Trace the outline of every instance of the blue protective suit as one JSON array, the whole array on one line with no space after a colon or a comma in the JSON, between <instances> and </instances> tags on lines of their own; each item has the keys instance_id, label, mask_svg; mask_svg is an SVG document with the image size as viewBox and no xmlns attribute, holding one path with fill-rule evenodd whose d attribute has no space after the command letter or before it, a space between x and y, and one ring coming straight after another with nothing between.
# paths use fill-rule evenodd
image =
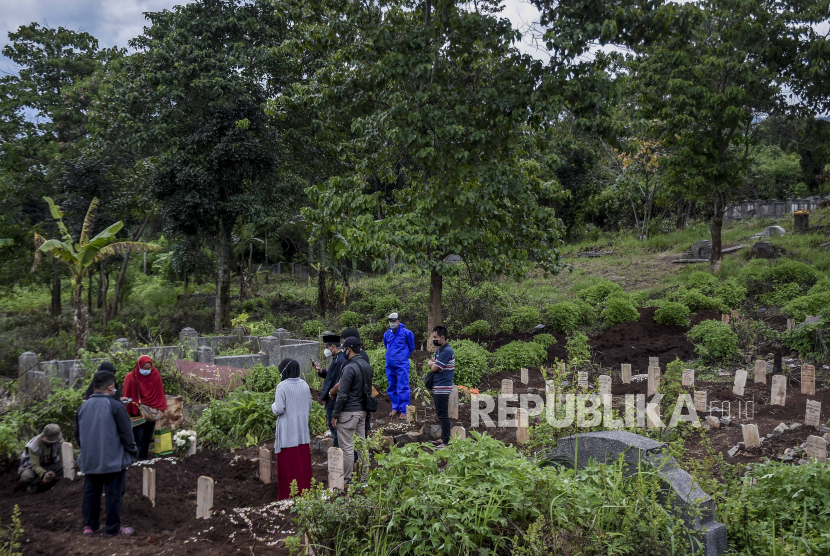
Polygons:
<instances>
[{"instance_id":1,"label":"blue protective suit","mask_svg":"<svg viewBox=\"0 0 830 556\"><path fill-rule=\"evenodd\" d=\"M409 359L415 348L414 334L401 323L395 330L390 329L386 331L383 338L386 351L386 364L385 368L388 382L387 392L390 398L393 410L405 414L407 407L410 403L410 393L409 380L410 364Z\"/></svg>"}]
</instances>

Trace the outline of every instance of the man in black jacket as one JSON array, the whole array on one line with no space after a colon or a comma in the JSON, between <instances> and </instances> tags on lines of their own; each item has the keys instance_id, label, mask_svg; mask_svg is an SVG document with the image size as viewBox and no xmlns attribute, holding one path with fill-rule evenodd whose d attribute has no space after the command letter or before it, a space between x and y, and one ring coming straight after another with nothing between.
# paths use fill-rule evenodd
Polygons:
<instances>
[{"instance_id":1,"label":"man in black jacket","mask_svg":"<svg viewBox=\"0 0 830 556\"><path fill-rule=\"evenodd\" d=\"M341 345L347 338L354 337L360 342L361 351L357 356L365 360L366 364L370 364L370 360L368 355L363 347L359 331L355 328L346 328L341 333L341 338L340 336ZM371 426L371 413L367 413L365 423L365 436L369 438ZM359 460L358 454L355 452L355 461ZM374 391L372 395L377 395Z\"/></svg>"},{"instance_id":2,"label":"man in black jacket","mask_svg":"<svg viewBox=\"0 0 830 556\"><path fill-rule=\"evenodd\" d=\"M332 415L332 426L338 430L339 447L343 450L344 470L344 481L349 482L353 473L354 459L354 443L353 438L355 433L365 440L366 401L371 391L371 385L373 370L366 360L358 356L361 352L359 339L352 337L346 339L342 347L349 361L341 370L340 385Z\"/></svg>"},{"instance_id":3,"label":"man in black jacket","mask_svg":"<svg viewBox=\"0 0 830 556\"><path fill-rule=\"evenodd\" d=\"M326 370L321 369L319 363L315 362L314 365L320 377L324 378L324 381L319 400L325 404L325 408L327 423L332 433L333 441L333 447L339 447L337 431L331 424L335 401L334 397L330 395L330 391L340 380L342 366L347 362L346 355L339 346L340 340L337 335L324 333L323 338L323 342L325 346L325 353L326 357L333 357L330 367Z\"/></svg>"}]
</instances>

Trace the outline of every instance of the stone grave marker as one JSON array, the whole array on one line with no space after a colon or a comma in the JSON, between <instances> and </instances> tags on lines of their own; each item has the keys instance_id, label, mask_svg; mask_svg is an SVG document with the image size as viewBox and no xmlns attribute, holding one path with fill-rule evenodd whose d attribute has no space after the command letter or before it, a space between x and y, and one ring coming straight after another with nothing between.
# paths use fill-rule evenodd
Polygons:
<instances>
[{"instance_id":1,"label":"stone grave marker","mask_svg":"<svg viewBox=\"0 0 830 556\"><path fill-rule=\"evenodd\" d=\"M528 410L524 408L517 408L516 413L517 429L516 433L517 443L521 444L529 442L529 434L528 427L529 423Z\"/></svg>"},{"instance_id":2,"label":"stone grave marker","mask_svg":"<svg viewBox=\"0 0 830 556\"><path fill-rule=\"evenodd\" d=\"M466 439L466 429L462 426L454 426L451 430L451 438Z\"/></svg>"},{"instance_id":3,"label":"stone grave marker","mask_svg":"<svg viewBox=\"0 0 830 556\"><path fill-rule=\"evenodd\" d=\"M685 369L682 373L682 386L687 387L693 387L695 379L695 373L694 369Z\"/></svg>"},{"instance_id":4,"label":"stone grave marker","mask_svg":"<svg viewBox=\"0 0 830 556\"><path fill-rule=\"evenodd\" d=\"M650 398L658 393L661 373L659 366L649 366L648 371L648 375L647 396Z\"/></svg>"},{"instance_id":5,"label":"stone grave marker","mask_svg":"<svg viewBox=\"0 0 830 556\"><path fill-rule=\"evenodd\" d=\"M156 488L156 469L145 467L142 470L143 477L142 488L142 495L148 498L151 502L151 506L155 508Z\"/></svg>"},{"instance_id":6,"label":"stone grave marker","mask_svg":"<svg viewBox=\"0 0 830 556\"><path fill-rule=\"evenodd\" d=\"M510 379L503 379L501 385L501 394L506 395L513 395L513 381Z\"/></svg>"},{"instance_id":7,"label":"stone grave marker","mask_svg":"<svg viewBox=\"0 0 830 556\"><path fill-rule=\"evenodd\" d=\"M449 397L448 406L448 414L449 418L454 419L459 419L459 398L458 385L454 385L452 389Z\"/></svg>"},{"instance_id":8,"label":"stone grave marker","mask_svg":"<svg viewBox=\"0 0 830 556\"><path fill-rule=\"evenodd\" d=\"M737 319L739 314L738 310L737 309L733 309L731 312L731 318L733 319Z\"/></svg>"},{"instance_id":9,"label":"stone grave marker","mask_svg":"<svg viewBox=\"0 0 830 556\"><path fill-rule=\"evenodd\" d=\"M545 384L545 391L547 395L555 395L556 391L556 382L553 380L547 380Z\"/></svg>"},{"instance_id":10,"label":"stone grave marker","mask_svg":"<svg viewBox=\"0 0 830 556\"><path fill-rule=\"evenodd\" d=\"M646 417L647 427L650 429L655 429L660 428L660 408L659 404L653 403L648 403L646 406Z\"/></svg>"},{"instance_id":11,"label":"stone grave marker","mask_svg":"<svg viewBox=\"0 0 830 556\"><path fill-rule=\"evenodd\" d=\"M600 399L603 404L605 400L605 396L612 396L612 380L611 376L607 375L600 375L598 378L599 384L599 389Z\"/></svg>"},{"instance_id":12,"label":"stone grave marker","mask_svg":"<svg viewBox=\"0 0 830 556\"><path fill-rule=\"evenodd\" d=\"M263 484L271 484L271 475L272 463L271 450L265 447L259 447L259 475L260 479Z\"/></svg>"},{"instance_id":13,"label":"stone grave marker","mask_svg":"<svg viewBox=\"0 0 830 556\"><path fill-rule=\"evenodd\" d=\"M529 372L527 368L521 368L520 373L520 382L523 384L528 384L529 382Z\"/></svg>"},{"instance_id":14,"label":"stone grave marker","mask_svg":"<svg viewBox=\"0 0 830 556\"><path fill-rule=\"evenodd\" d=\"M787 318L787 331L790 331L794 329L795 327L795 320L792 318Z\"/></svg>"},{"instance_id":15,"label":"stone grave marker","mask_svg":"<svg viewBox=\"0 0 830 556\"><path fill-rule=\"evenodd\" d=\"M820 425L821 402L813 400L806 400L805 421L805 425L813 427L817 429Z\"/></svg>"},{"instance_id":16,"label":"stone grave marker","mask_svg":"<svg viewBox=\"0 0 830 556\"><path fill-rule=\"evenodd\" d=\"M808 458L811 459L815 458L819 462L827 462L827 442L823 437L810 435L807 439L806 444L806 453Z\"/></svg>"},{"instance_id":17,"label":"stone grave marker","mask_svg":"<svg viewBox=\"0 0 830 556\"><path fill-rule=\"evenodd\" d=\"M707 412L707 393L704 389L704 391L694 391L694 407L696 411L701 412Z\"/></svg>"},{"instance_id":18,"label":"stone grave marker","mask_svg":"<svg viewBox=\"0 0 830 556\"><path fill-rule=\"evenodd\" d=\"M631 384L631 364L621 364L621 375L623 384Z\"/></svg>"},{"instance_id":19,"label":"stone grave marker","mask_svg":"<svg viewBox=\"0 0 830 556\"><path fill-rule=\"evenodd\" d=\"M191 456L195 455L197 451L198 439L194 431L192 439L184 456Z\"/></svg>"},{"instance_id":20,"label":"stone grave marker","mask_svg":"<svg viewBox=\"0 0 830 556\"><path fill-rule=\"evenodd\" d=\"M722 322L726 324L729 324L730 322L730 315L728 314L722 314Z\"/></svg>"},{"instance_id":21,"label":"stone grave marker","mask_svg":"<svg viewBox=\"0 0 830 556\"><path fill-rule=\"evenodd\" d=\"M74 480L75 476L75 464L73 448L72 444L68 442L63 442L61 446L61 451L60 455L62 464L64 478L71 480Z\"/></svg>"},{"instance_id":22,"label":"stone grave marker","mask_svg":"<svg viewBox=\"0 0 830 556\"><path fill-rule=\"evenodd\" d=\"M327 452L328 460L328 471L329 475L328 480L328 484L329 488L344 489L344 461L342 448L330 447Z\"/></svg>"},{"instance_id":23,"label":"stone grave marker","mask_svg":"<svg viewBox=\"0 0 830 556\"><path fill-rule=\"evenodd\" d=\"M202 476L198 479L197 496L197 519L209 519L212 515L214 492L214 480L210 477Z\"/></svg>"},{"instance_id":24,"label":"stone grave marker","mask_svg":"<svg viewBox=\"0 0 830 556\"><path fill-rule=\"evenodd\" d=\"M761 444L759 432L756 424L741 424L744 443L745 448L760 447Z\"/></svg>"},{"instance_id":25,"label":"stone grave marker","mask_svg":"<svg viewBox=\"0 0 830 556\"><path fill-rule=\"evenodd\" d=\"M815 396L815 367L812 365L802 365L801 374L801 393L806 395Z\"/></svg>"},{"instance_id":26,"label":"stone grave marker","mask_svg":"<svg viewBox=\"0 0 830 556\"><path fill-rule=\"evenodd\" d=\"M659 367L659 357L651 357L650 355L649 360L649 367L656 366L654 367Z\"/></svg>"},{"instance_id":27,"label":"stone grave marker","mask_svg":"<svg viewBox=\"0 0 830 556\"><path fill-rule=\"evenodd\" d=\"M772 377L771 400L771 405L785 406L787 383L787 379L785 375L775 375Z\"/></svg>"},{"instance_id":28,"label":"stone grave marker","mask_svg":"<svg viewBox=\"0 0 830 556\"><path fill-rule=\"evenodd\" d=\"M584 371L579 371L577 378L577 386L581 388L588 388L588 372Z\"/></svg>"},{"instance_id":29,"label":"stone grave marker","mask_svg":"<svg viewBox=\"0 0 830 556\"><path fill-rule=\"evenodd\" d=\"M406 423L417 423L417 410L415 405L409 405L405 408L407 409L406 418Z\"/></svg>"},{"instance_id":30,"label":"stone grave marker","mask_svg":"<svg viewBox=\"0 0 830 556\"><path fill-rule=\"evenodd\" d=\"M748 372L744 369L737 369L735 377L733 387L733 394L740 397L744 396L744 392Z\"/></svg>"},{"instance_id":31,"label":"stone grave marker","mask_svg":"<svg viewBox=\"0 0 830 556\"><path fill-rule=\"evenodd\" d=\"M754 382L766 384L767 364L765 360L756 360L754 368Z\"/></svg>"}]
</instances>

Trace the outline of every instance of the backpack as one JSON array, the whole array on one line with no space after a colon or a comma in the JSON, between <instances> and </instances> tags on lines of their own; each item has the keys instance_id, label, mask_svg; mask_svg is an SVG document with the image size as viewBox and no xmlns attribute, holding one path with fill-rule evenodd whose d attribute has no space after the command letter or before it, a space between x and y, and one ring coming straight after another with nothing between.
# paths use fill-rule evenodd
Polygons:
<instances>
[{"instance_id":1,"label":"backpack","mask_svg":"<svg viewBox=\"0 0 830 556\"><path fill-rule=\"evenodd\" d=\"M378 408L378 402L377 398L372 396L372 381L367 379L367 375L362 367L358 365L361 371L363 381L364 401L367 412L372 413L376 412Z\"/></svg>"}]
</instances>

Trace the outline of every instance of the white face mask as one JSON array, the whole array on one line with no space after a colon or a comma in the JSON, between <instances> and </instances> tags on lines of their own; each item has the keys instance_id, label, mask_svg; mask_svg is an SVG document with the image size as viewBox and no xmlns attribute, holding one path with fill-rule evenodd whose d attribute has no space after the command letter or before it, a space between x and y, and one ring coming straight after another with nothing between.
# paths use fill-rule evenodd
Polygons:
<instances>
[{"instance_id":1,"label":"white face mask","mask_svg":"<svg viewBox=\"0 0 830 556\"><path fill-rule=\"evenodd\" d=\"M330 349L326 348L323 353L325 358L331 357L332 355L332 353Z\"/></svg>"},{"instance_id":2,"label":"white face mask","mask_svg":"<svg viewBox=\"0 0 830 556\"><path fill-rule=\"evenodd\" d=\"M397 329L399 323L397 322L390 322L389 325L390 329L394 330Z\"/></svg>"},{"instance_id":3,"label":"white face mask","mask_svg":"<svg viewBox=\"0 0 830 556\"><path fill-rule=\"evenodd\" d=\"M139 369L140 374L143 376L148 376L151 372L152 369Z\"/></svg>"}]
</instances>

